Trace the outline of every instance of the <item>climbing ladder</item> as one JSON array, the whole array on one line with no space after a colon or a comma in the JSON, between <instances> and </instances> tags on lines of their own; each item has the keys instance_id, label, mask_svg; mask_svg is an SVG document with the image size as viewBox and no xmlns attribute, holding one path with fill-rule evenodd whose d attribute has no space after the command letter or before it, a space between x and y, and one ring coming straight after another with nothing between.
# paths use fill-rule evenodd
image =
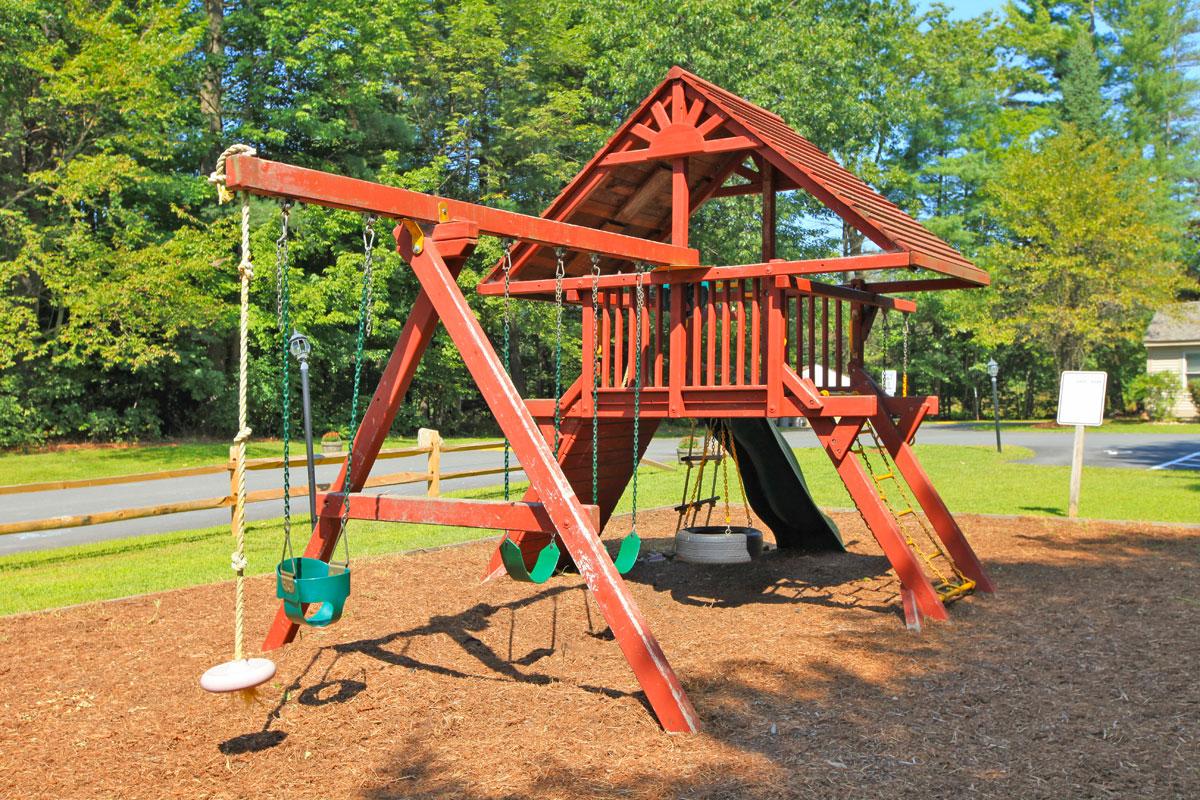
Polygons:
<instances>
[{"instance_id":1,"label":"climbing ladder","mask_svg":"<svg viewBox=\"0 0 1200 800\"><path fill-rule=\"evenodd\" d=\"M963 573L948 554L923 517L916 510L898 477L898 469L891 459L872 423L868 420L861 430L868 433L871 440L865 447L860 432L849 451L858 458L873 481L880 498L901 531L908 546L922 563L940 600L945 604L972 593L977 583ZM872 460L871 451L880 460L883 472L877 471Z\"/></svg>"}]
</instances>

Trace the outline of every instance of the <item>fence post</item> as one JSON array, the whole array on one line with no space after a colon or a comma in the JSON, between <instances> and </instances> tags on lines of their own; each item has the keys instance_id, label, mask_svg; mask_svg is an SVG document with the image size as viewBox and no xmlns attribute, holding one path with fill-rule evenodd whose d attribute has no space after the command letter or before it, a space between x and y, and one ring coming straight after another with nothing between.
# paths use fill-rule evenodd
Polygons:
<instances>
[{"instance_id":1,"label":"fence post","mask_svg":"<svg viewBox=\"0 0 1200 800\"><path fill-rule=\"evenodd\" d=\"M440 496L440 477L441 469L440 464L442 440L438 431L434 429L420 428L418 432L417 445L421 448L428 448L427 459L427 496L432 497Z\"/></svg>"},{"instance_id":2,"label":"fence post","mask_svg":"<svg viewBox=\"0 0 1200 800\"><path fill-rule=\"evenodd\" d=\"M231 511L231 520L236 512L235 510L237 491L237 483L238 449L238 445L231 445L229 449L229 458L227 466L230 479L230 490L227 500L227 504Z\"/></svg>"}]
</instances>

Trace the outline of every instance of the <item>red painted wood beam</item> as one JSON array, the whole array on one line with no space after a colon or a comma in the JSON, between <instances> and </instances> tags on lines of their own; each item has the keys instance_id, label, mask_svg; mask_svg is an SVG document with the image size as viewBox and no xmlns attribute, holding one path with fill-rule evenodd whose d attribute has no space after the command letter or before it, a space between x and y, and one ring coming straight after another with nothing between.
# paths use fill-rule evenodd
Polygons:
<instances>
[{"instance_id":1,"label":"red painted wood beam","mask_svg":"<svg viewBox=\"0 0 1200 800\"><path fill-rule=\"evenodd\" d=\"M687 159L682 157L672 160L672 215L671 240L673 245L686 248L688 243L689 227L691 208L689 200L689 190L687 174Z\"/></svg>"},{"instance_id":2,"label":"red painted wood beam","mask_svg":"<svg viewBox=\"0 0 1200 800\"><path fill-rule=\"evenodd\" d=\"M721 266L679 267L653 270L642 279L645 286L665 285L745 278L879 270L907 266L909 253L881 253L858 256L790 261L778 260L756 264ZM553 279L510 281L510 294L545 294L554 292L555 283ZM857 301L887 304L890 309L896 300L861 291L854 295L843 294L855 290L846 286L812 282L810 286L829 287L843 293L841 297L852 297ZM599 288L633 287L637 281L637 275L631 272L599 276ZM567 277L563 282L564 289L591 291L591 276ZM503 295L503 282L488 282L477 285L477 291L484 295Z\"/></svg>"},{"instance_id":3,"label":"red painted wood beam","mask_svg":"<svg viewBox=\"0 0 1200 800\"><path fill-rule=\"evenodd\" d=\"M578 498L512 382L433 241L416 254L407 228L401 228L397 240L399 251L412 268L503 432L510 442L513 452L587 585L664 729L673 732L695 732L700 723L676 676L614 566L599 537L594 521Z\"/></svg>"},{"instance_id":4,"label":"red painted wood beam","mask_svg":"<svg viewBox=\"0 0 1200 800\"><path fill-rule=\"evenodd\" d=\"M984 592L994 592L994 585L985 573L981 563L923 468L905 437L896 426L889 413L881 411L871 417L872 424L915 498L955 564L963 574L976 581L977 590ZM857 370L850 376L857 390L883 396L883 392L864 371Z\"/></svg>"},{"instance_id":5,"label":"red painted wood beam","mask_svg":"<svg viewBox=\"0 0 1200 800\"><path fill-rule=\"evenodd\" d=\"M553 532L553 524L541 503L372 495L353 493L350 497L349 517L353 519L442 525L446 526L539 532ZM343 494L335 492L317 494L322 516L340 516ZM584 509L590 515L595 516L595 507L585 505ZM331 499L330 503L324 502L327 497Z\"/></svg>"},{"instance_id":6,"label":"red painted wood beam","mask_svg":"<svg viewBox=\"0 0 1200 800\"><path fill-rule=\"evenodd\" d=\"M227 187L232 191L246 191L254 194L289 198L299 202L354 211L373 213L396 219L407 218L423 222L466 221L477 225L481 233L585 252L662 265L695 265L700 262L697 250L493 208L247 156L234 156L227 163Z\"/></svg>"},{"instance_id":7,"label":"red painted wood beam","mask_svg":"<svg viewBox=\"0 0 1200 800\"><path fill-rule=\"evenodd\" d=\"M698 141L689 146L671 144L624 151L610 154L602 159L599 166L605 168L651 161L669 160L681 157L753 150L759 146L758 142L743 136L733 136L722 138Z\"/></svg>"},{"instance_id":8,"label":"red painted wood beam","mask_svg":"<svg viewBox=\"0 0 1200 800\"><path fill-rule=\"evenodd\" d=\"M862 517L901 581L902 587L910 592L916 607L922 615L943 621L948 618L946 610L912 550L908 545L898 524L879 495L873 480L868 476L856 457L849 453L849 448L864 422L862 418L845 417L836 421L825 418L810 418L810 424L830 458Z\"/></svg>"},{"instance_id":9,"label":"red painted wood beam","mask_svg":"<svg viewBox=\"0 0 1200 800\"><path fill-rule=\"evenodd\" d=\"M986 285L959 278L942 278L938 279L921 279L867 283L864 288L868 291L882 293L912 292L977 288Z\"/></svg>"}]
</instances>

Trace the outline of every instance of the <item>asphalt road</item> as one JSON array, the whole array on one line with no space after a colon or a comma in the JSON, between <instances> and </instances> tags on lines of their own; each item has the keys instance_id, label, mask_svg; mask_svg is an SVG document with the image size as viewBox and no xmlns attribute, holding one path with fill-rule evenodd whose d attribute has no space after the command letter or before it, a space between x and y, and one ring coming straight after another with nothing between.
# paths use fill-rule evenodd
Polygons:
<instances>
[{"instance_id":1,"label":"asphalt road","mask_svg":"<svg viewBox=\"0 0 1200 800\"><path fill-rule=\"evenodd\" d=\"M80 489L0 496L0 521L15 521L154 505L224 495L228 490L228 476L219 474ZM1086 465L1131 468L1200 469L1200 435L1109 433L1089 430L1084 441ZM0 555L51 548L118 538L227 524L230 512L222 508L84 527L0 536ZM1027 463L1058 465L1070 464L1073 437L1070 431L1002 432L1003 445L1025 447L1035 451ZM992 430L975 430L965 425L926 425L918 434L918 443L994 446ZM503 463L499 450L443 454L442 472L498 467ZM424 455L406 459L393 459L376 466L376 474L425 469ZM279 488L280 478L278 471L259 471L247 473L248 490ZM246 514L251 521L282 516L282 501L250 504ZM670 462L677 439L661 436L653 441L647 454L650 459ZM489 475L443 483L443 491L497 485L500 476ZM817 447L816 438L808 429L787 431L786 438L795 447ZM426 490L423 483L368 490L378 493L421 495ZM337 464L317 468L318 482L328 482L336 478ZM302 497L292 499L293 511L305 516L308 502ZM306 483L304 468L293 468L290 480L296 485Z\"/></svg>"}]
</instances>

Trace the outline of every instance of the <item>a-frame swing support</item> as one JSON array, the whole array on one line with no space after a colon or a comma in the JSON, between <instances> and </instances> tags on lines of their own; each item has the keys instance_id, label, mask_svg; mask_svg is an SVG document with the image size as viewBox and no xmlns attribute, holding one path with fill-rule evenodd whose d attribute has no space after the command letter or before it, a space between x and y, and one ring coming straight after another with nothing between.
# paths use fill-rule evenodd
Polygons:
<instances>
[{"instance_id":1,"label":"a-frame swing support","mask_svg":"<svg viewBox=\"0 0 1200 800\"><path fill-rule=\"evenodd\" d=\"M350 484L351 492L360 492L438 321L444 325L509 442L532 487L537 489L541 509L574 561L665 731L694 732L699 729L696 714L678 679L602 545L595 514L579 501L457 284L455 277L474 247L479 227L472 223L455 222L436 226L415 253L410 227L396 227L398 249L412 267L422 287L352 445L356 453ZM330 557L340 526L341 495L335 493L324 496L319 521L304 555L325 560ZM279 611L264 644L264 650L280 646L294 638L298 626ZM477 525L481 527L504 527L511 520L480 505Z\"/></svg>"}]
</instances>

